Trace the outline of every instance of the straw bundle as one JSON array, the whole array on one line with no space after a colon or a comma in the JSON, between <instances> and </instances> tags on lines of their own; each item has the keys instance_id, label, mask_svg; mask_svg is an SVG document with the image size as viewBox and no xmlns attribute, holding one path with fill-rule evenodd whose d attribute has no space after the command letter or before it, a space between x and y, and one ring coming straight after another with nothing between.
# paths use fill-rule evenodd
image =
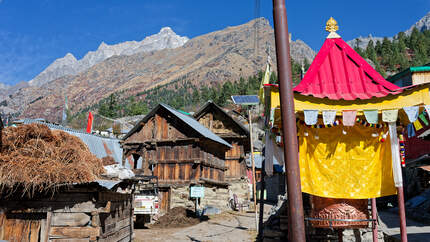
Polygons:
<instances>
[{"instance_id":1,"label":"straw bundle","mask_svg":"<svg viewBox=\"0 0 430 242\"><path fill-rule=\"evenodd\" d=\"M52 189L61 184L80 183L90 182L96 180L100 174L104 172L103 166L101 160L91 153L86 145L78 138L62 131L51 131L47 126L40 124L30 124L17 127L9 127L3 130L2 144L0 156L0 188L10 190L21 186L27 195Z\"/></svg>"}]
</instances>

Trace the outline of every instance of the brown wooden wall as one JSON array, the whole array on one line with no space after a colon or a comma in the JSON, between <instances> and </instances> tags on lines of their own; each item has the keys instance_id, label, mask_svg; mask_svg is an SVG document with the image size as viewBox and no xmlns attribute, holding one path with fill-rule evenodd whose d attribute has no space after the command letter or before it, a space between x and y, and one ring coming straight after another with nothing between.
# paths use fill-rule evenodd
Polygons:
<instances>
[{"instance_id":1,"label":"brown wooden wall","mask_svg":"<svg viewBox=\"0 0 430 242\"><path fill-rule=\"evenodd\" d=\"M213 108L198 119L199 123L201 124L216 134L227 140L233 147L225 152L225 165L227 169L225 173L225 179L231 179L240 178L246 176L246 166L244 158L246 152L244 147L249 140L245 138L246 134L240 129L237 126L231 119L224 114L217 110Z\"/></svg>"},{"instance_id":2,"label":"brown wooden wall","mask_svg":"<svg viewBox=\"0 0 430 242\"><path fill-rule=\"evenodd\" d=\"M167 116L162 116L157 114L151 118L144 124L142 129L127 138L126 142L140 142L156 140L161 141L159 140L164 140L183 139L188 137L183 133L177 129L181 127L176 121L166 115ZM189 130L184 130L184 132L187 131Z\"/></svg>"},{"instance_id":3,"label":"brown wooden wall","mask_svg":"<svg viewBox=\"0 0 430 242\"><path fill-rule=\"evenodd\" d=\"M0 201L0 240L17 241L103 241L131 241L131 237L133 228L132 221L133 210L132 199L132 194L125 194L108 191L97 191L89 192L84 189L76 189L72 188L66 192L57 193L52 197L45 197L34 200L23 198L19 200L4 200ZM4 213L1 211L8 211Z\"/></svg>"},{"instance_id":4,"label":"brown wooden wall","mask_svg":"<svg viewBox=\"0 0 430 242\"><path fill-rule=\"evenodd\" d=\"M244 150L243 145L240 145L236 142L232 142L232 148L227 151L225 156L226 158L225 164L227 169L225 173L225 176L227 179L232 178L239 178L243 176L246 176L246 166L244 158Z\"/></svg>"},{"instance_id":5,"label":"brown wooden wall","mask_svg":"<svg viewBox=\"0 0 430 242\"><path fill-rule=\"evenodd\" d=\"M153 175L158 176L159 182L170 183L187 183L194 180L198 180L201 178L206 178L218 181L224 181L224 176L225 162L212 154L203 150L198 146L190 144L186 145L168 146L160 146L156 148L157 149L144 152L144 158L152 159L156 158L156 164L154 168Z\"/></svg>"}]
</instances>

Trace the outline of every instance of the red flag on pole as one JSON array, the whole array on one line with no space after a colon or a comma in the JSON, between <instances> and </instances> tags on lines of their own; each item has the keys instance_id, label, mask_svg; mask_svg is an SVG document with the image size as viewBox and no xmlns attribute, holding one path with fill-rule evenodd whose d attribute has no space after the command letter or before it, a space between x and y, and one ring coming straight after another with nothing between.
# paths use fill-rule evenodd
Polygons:
<instances>
[{"instance_id":1,"label":"red flag on pole","mask_svg":"<svg viewBox=\"0 0 430 242\"><path fill-rule=\"evenodd\" d=\"M87 133L91 133L92 131L93 116L91 112L89 112L87 126L87 130L86 128Z\"/></svg>"}]
</instances>

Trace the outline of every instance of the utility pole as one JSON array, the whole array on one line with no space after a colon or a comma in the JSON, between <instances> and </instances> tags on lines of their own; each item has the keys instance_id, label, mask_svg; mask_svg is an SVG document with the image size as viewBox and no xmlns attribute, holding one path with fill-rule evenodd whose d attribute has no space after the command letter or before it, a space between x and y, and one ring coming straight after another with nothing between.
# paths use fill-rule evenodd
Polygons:
<instances>
[{"instance_id":1,"label":"utility pole","mask_svg":"<svg viewBox=\"0 0 430 242\"><path fill-rule=\"evenodd\" d=\"M300 170L298 160L298 146L296 124L296 119L294 109L294 103L292 79L289 39L285 0L273 0L273 11L275 31L275 36L277 63L279 82L280 104L281 108L282 126L284 149L284 156L286 167L286 177L288 201L289 241L300 242L306 242L304 222L304 218L302 197L300 175Z\"/></svg>"},{"instance_id":2,"label":"utility pole","mask_svg":"<svg viewBox=\"0 0 430 242\"><path fill-rule=\"evenodd\" d=\"M257 233L259 231L258 226L258 210L257 205L256 186L255 166L255 164L253 150L253 134L252 125L251 108L249 108L248 113L249 126L250 140L250 147L252 167L252 171L253 187L254 208L255 210L255 223Z\"/></svg>"}]
</instances>

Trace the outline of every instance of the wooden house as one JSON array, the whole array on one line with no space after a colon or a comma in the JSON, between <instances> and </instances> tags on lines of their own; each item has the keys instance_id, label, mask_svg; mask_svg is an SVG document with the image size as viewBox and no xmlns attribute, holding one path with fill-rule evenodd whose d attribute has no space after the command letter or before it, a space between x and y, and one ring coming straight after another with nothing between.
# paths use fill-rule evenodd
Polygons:
<instances>
[{"instance_id":1,"label":"wooden house","mask_svg":"<svg viewBox=\"0 0 430 242\"><path fill-rule=\"evenodd\" d=\"M0 202L0 240L11 241L106 241L132 241L133 229L133 216L132 193L117 193L117 189L122 190L129 186L128 182L100 180L91 183L57 186L55 193L43 192L37 192L31 197L23 196L24 192L13 188L12 193L3 190L0 194L2 198Z\"/></svg>"},{"instance_id":2,"label":"wooden house","mask_svg":"<svg viewBox=\"0 0 430 242\"><path fill-rule=\"evenodd\" d=\"M420 66L410 67L388 78L387 77L387 81L391 82L400 87L404 87L413 85L417 85L421 84L428 83L430 82L430 62L429 64L422 66Z\"/></svg>"},{"instance_id":3,"label":"wooden house","mask_svg":"<svg viewBox=\"0 0 430 242\"><path fill-rule=\"evenodd\" d=\"M161 188L161 209L166 210L172 206L171 201L173 196L171 187L186 186L193 184L208 184L225 187L229 185L224 181L224 173L226 169L224 160L226 151L232 147L228 142L213 133L191 117L180 112L165 104L159 104L134 127L124 138L122 142L123 154L123 163L127 157L132 156L134 161L135 174L152 175L157 176Z\"/></svg>"},{"instance_id":4,"label":"wooden house","mask_svg":"<svg viewBox=\"0 0 430 242\"><path fill-rule=\"evenodd\" d=\"M225 178L229 180L246 177L246 169L245 154L249 152L250 146L249 131L230 115L212 101L208 101L199 111L194 114L195 119L201 124L211 131L231 144L232 147L225 152L225 164L227 169L225 173Z\"/></svg>"}]
</instances>

